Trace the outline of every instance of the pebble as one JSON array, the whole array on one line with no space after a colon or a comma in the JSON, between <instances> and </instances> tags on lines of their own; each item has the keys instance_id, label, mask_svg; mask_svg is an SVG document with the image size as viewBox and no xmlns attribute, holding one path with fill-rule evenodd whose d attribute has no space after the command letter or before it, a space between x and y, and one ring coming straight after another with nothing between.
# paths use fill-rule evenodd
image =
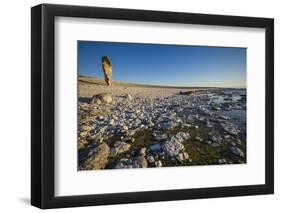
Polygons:
<instances>
[{"instance_id":1,"label":"pebble","mask_svg":"<svg viewBox=\"0 0 281 213\"><path fill-rule=\"evenodd\" d=\"M140 149L140 152L139 152L141 156L145 156L146 154L146 147L144 147Z\"/></svg>"},{"instance_id":2,"label":"pebble","mask_svg":"<svg viewBox=\"0 0 281 213\"><path fill-rule=\"evenodd\" d=\"M158 167L162 167L162 162L159 160L155 162L155 166Z\"/></svg>"},{"instance_id":3,"label":"pebble","mask_svg":"<svg viewBox=\"0 0 281 213\"><path fill-rule=\"evenodd\" d=\"M150 155L146 157L148 162L148 163L153 164L155 161L154 157Z\"/></svg>"},{"instance_id":4,"label":"pebble","mask_svg":"<svg viewBox=\"0 0 281 213\"><path fill-rule=\"evenodd\" d=\"M235 155L240 157L244 157L244 154L242 150L237 147L231 147L230 149L231 153Z\"/></svg>"}]
</instances>

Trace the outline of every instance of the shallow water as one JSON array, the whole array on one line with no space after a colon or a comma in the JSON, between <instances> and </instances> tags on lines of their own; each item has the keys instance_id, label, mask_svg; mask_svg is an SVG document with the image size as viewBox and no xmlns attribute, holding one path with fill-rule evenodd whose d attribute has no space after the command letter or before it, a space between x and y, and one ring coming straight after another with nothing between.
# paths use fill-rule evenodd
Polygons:
<instances>
[{"instance_id":1,"label":"shallow water","mask_svg":"<svg viewBox=\"0 0 281 213\"><path fill-rule=\"evenodd\" d=\"M224 111L219 114L229 117L233 123L239 126L239 128L246 128L246 110L232 110L228 111Z\"/></svg>"}]
</instances>

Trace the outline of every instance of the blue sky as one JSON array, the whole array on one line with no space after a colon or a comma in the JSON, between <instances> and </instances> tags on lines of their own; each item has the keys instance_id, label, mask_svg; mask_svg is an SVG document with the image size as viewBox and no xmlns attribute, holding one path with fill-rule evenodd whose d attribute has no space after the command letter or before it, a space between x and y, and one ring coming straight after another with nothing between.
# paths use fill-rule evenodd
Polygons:
<instances>
[{"instance_id":1,"label":"blue sky","mask_svg":"<svg viewBox=\"0 0 281 213\"><path fill-rule=\"evenodd\" d=\"M127 43L105 42L83 41L78 41L78 71L80 75L92 76L104 79L101 63L102 56L109 56L113 67L113 80L128 82L148 84L158 85L181 86L207 86L230 87L246 87L246 48L234 48L176 45L154 44Z\"/></svg>"}]
</instances>

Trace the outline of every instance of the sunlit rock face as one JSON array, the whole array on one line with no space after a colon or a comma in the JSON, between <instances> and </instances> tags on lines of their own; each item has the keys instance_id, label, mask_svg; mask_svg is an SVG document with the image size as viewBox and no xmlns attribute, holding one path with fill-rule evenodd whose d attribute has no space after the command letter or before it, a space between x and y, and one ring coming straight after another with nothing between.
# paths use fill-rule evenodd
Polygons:
<instances>
[{"instance_id":1,"label":"sunlit rock face","mask_svg":"<svg viewBox=\"0 0 281 213\"><path fill-rule=\"evenodd\" d=\"M113 85L112 80L112 65L109 58L110 57L104 56L102 58L102 66L105 78L105 81L108 86L112 86Z\"/></svg>"}]
</instances>

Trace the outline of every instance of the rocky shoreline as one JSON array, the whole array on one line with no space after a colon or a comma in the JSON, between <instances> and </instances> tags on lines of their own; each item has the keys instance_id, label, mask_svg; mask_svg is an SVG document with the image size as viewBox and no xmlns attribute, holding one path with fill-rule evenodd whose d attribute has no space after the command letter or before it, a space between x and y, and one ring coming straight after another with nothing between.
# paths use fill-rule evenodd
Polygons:
<instances>
[{"instance_id":1,"label":"rocky shoreline","mask_svg":"<svg viewBox=\"0 0 281 213\"><path fill-rule=\"evenodd\" d=\"M201 165L232 164L246 163L246 91L242 89L202 89L194 90L167 88L128 87L122 86L107 86L85 83L79 83L78 126L78 170L139 168Z\"/></svg>"}]
</instances>

